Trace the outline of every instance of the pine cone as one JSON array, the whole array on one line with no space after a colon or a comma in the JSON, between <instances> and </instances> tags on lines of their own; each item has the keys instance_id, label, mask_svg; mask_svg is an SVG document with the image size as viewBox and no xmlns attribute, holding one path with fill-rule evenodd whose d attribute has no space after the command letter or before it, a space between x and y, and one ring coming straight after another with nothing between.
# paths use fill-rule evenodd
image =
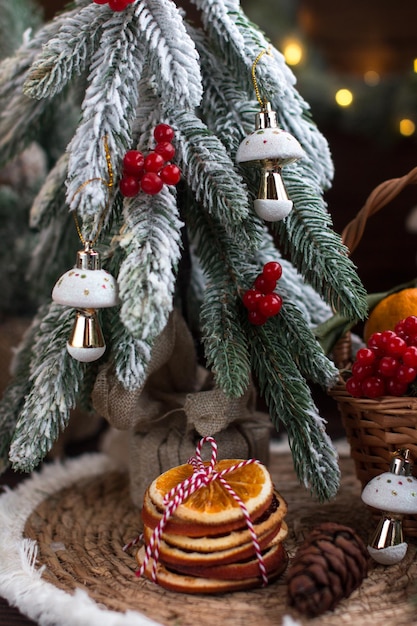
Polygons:
<instances>
[{"instance_id":1,"label":"pine cone","mask_svg":"<svg viewBox=\"0 0 417 626\"><path fill-rule=\"evenodd\" d=\"M348 597L361 583L367 574L369 556L366 548L360 537L349 527L330 522L321 524L312 531L298 550L288 571L287 582L288 601L290 605L309 617L313 617L334 609L340 600Z\"/></svg>"}]
</instances>

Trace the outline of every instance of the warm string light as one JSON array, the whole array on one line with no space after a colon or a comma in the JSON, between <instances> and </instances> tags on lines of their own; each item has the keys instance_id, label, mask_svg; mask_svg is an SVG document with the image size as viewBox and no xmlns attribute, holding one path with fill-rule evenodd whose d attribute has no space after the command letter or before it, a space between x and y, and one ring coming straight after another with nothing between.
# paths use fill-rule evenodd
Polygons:
<instances>
[{"instance_id":1,"label":"warm string light","mask_svg":"<svg viewBox=\"0 0 417 626\"><path fill-rule=\"evenodd\" d=\"M301 42L295 37L285 38L281 43L281 48L287 65L292 66L297 66L305 59L305 49ZM344 108L348 108L355 102L355 92L347 88L341 88L334 92L334 100L339 107ZM416 122L412 119L404 117L397 122L397 130L400 135L404 137L409 137L415 134L416 130ZM363 83L370 88L377 87L383 79L380 73L374 69L371 68L363 73ZM417 73L417 57L412 60L413 73ZM254 76L254 70L257 62L264 52L263 51L255 62L253 68L253 78ZM256 83L254 82L259 102L262 104L258 91Z\"/></svg>"},{"instance_id":2,"label":"warm string light","mask_svg":"<svg viewBox=\"0 0 417 626\"><path fill-rule=\"evenodd\" d=\"M110 190L114 184L114 177L110 151L108 144L108 138L106 134L103 139L108 175L108 181L100 177L94 177L82 183L73 195L72 199L86 187L94 181L98 181L103 182ZM96 243L100 234L104 219L108 209L108 203L102 213L97 228L97 233L95 237L88 241L92 246ZM88 242L83 236L76 211L74 211L73 216L78 236L82 244L84 245Z\"/></svg>"},{"instance_id":3,"label":"warm string light","mask_svg":"<svg viewBox=\"0 0 417 626\"><path fill-rule=\"evenodd\" d=\"M412 136L415 132L415 124L412 120L407 118L404 118L400 120L399 125L399 131L402 136L407 137Z\"/></svg>"},{"instance_id":4,"label":"warm string light","mask_svg":"<svg viewBox=\"0 0 417 626\"><path fill-rule=\"evenodd\" d=\"M284 40L283 45L283 52L286 63L291 66L295 66L301 63L304 57L304 49L301 43L295 38L294 38Z\"/></svg>"},{"instance_id":5,"label":"warm string light","mask_svg":"<svg viewBox=\"0 0 417 626\"><path fill-rule=\"evenodd\" d=\"M353 101L353 94L350 90L346 88L342 88L337 91L335 95L335 99L337 104L342 107L347 107L351 105Z\"/></svg>"},{"instance_id":6,"label":"warm string light","mask_svg":"<svg viewBox=\"0 0 417 626\"><path fill-rule=\"evenodd\" d=\"M367 85L372 87L378 85L380 82L380 74L374 70L369 70L365 72L364 77L364 81Z\"/></svg>"}]
</instances>

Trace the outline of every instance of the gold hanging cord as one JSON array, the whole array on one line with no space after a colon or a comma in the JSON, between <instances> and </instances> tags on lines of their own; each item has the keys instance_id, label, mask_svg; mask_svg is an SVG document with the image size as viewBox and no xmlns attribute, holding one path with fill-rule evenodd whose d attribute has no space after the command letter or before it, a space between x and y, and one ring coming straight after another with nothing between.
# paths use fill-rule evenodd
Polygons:
<instances>
[{"instance_id":1,"label":"gold hanging cord","mask_svg":"<svg viewBox=\"0 0 417 626\"><path fill-rule=\"evenodd\" d=\"M259 103L263 109L265 105L265 100L262 100L256 76L256 67L262 57L266 54L271 55L271 45L269 47L261 51L257 56L252 65L251 76L252 74L252 80L256 96Z\"/></svg>"},{"instance_id":2,"label":"gold hanging cord","mask_svg":"<svg viewBox=\"0 0 417 626\"><path fill-rule=\"evenodd\" d=\"M108 180L98 177L92 178L81 184L72 197L72 201L77 194L81 192L86 186L95 181L102 181L110 190L114 184L114 177L107 135L103 138L108 174ZM73 211L73 216L77 233L82 244L85 245L88 243L92 246L96 243L100 234L106 213L109 207L109 203L108 202L102 213L99 221L95 238L87 241L83 236L76 211Z\"/></svg>"}]
</instances>

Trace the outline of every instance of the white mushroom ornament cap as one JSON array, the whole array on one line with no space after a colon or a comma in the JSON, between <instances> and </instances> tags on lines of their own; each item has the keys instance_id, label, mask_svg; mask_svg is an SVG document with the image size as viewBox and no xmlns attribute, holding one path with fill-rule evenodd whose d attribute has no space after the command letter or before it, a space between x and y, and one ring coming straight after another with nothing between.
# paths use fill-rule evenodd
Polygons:
<instances>
[{"instance_id":1,"label":"white mushroom ornament cap","mask_svg":"<svg viewBox=\"0 0 417 626\"><path fill-rule=\"evenodd\" d=\"M295 137L288 132L278 127L275 112L271 110L271 105L267 101L256 117L255 130L242 141L236 153L236 163L260 162L262 168L261 179L258 196L254 203L255 210L259 217L270 222L282 220L288 215L292 208L293 204L289 199L281 175L281 167L302 158L305 154L303 149Z\"/></svg>"},{"instance_id":2,"label":"white mushroom ornament cap","mask_svg":"<svg viewBox=\"0 0 417 626\"><path fill-rule=\"evenodd\" d=\"M375 477L366 485L362 493L362 501L369 506L383 511L382 516L374 535L368 546L368 552L375 561L385 565L389 565L402 561L407 551L407 543L403 540L402 517L407 514L417 514L417 479L411 475L413 465L410 456L410 451L405 448L394 453L390 466L390 470Z\"/></svg>"},{"instance_id":3,"label":"white mushroom ornament cap","mask_svg":"<svg viewBox=\"0 0 417 626\"><path fill-rule=\"evenodd\" d=\"M59 304L81 309L104 308L115 306L119 303L117 282L114 277L100 266L100 254L92 249L90 242L87 242L84 250L78 251L76 265L73 269L67 271L57 281L52 292L52 299Z\"/></svg>"}]
</instances>

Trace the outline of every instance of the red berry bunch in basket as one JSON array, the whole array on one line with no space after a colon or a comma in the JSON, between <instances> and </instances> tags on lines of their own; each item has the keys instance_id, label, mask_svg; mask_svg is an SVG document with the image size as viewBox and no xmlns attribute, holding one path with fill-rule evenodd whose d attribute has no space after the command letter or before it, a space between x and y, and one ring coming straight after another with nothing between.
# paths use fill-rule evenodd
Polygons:
<instances>
[{"instance_id":1,"label":"red berry bunch in basket","mask_svg":"<svg viewBox=\"0 0 417 626\"><path fill-rule=\"evenodd\" d=\"M175 154L175 148L172 143L174 136L174 131L170 125L161 123L156 126L153 133L156 143L155 149L146 156L141 152L137 150L131 150L126 153L123 160L123 174L119 184L119 188L122 195L126 197L133 197L137 195L140 190L150 195L154 195L160 192L164 184L171 185L177 185L181 178L181 172L178 166L170 162Z\"/></svg>"},{"instance_id":2,"label":"red berry bunch in basket","mask_svg":"<svg viewBox=\"0 0 417 626\"><path fill-rule=\"evenodd\" d=\"M382 332L375 332L369 337L366 348L362 348L358 350L355 361L352 366L352 375L346 382L346 391L354 397L377 398L384 395L401 396L410 392L410 386L417 378L417 316L410 316L397 323L394 330L386 330Z\"/></svg>"},{"instance_id":3,"label":"red berry bunch in basket","mask_svg":"<svg viewBox=\"0 0 417 626\"><path fill-rule=\"evenodd\" d=\"M282 300L281 296L274 292L278 281L282 274L282 267L280 263L272 261L265 264L262 271L255 280L253 287L245 292L242 299L244 305L248 312L248 320L255 325L263 325L269 318L278 314L282 307Z\"/></svg>"},{"instance_id":4,"label":"red berry bunch in basket","mask_svg":"<svg viewBox=\"0 0 417 626\"><path fill-rule=\"evenodd\" d=\"M114 11L122 11L127 8L128 5L133 3L135 1L133 0L93 0L94 3L102 5L104 4L108 4L110 8Z\"/></svg>"}]
</instances>

